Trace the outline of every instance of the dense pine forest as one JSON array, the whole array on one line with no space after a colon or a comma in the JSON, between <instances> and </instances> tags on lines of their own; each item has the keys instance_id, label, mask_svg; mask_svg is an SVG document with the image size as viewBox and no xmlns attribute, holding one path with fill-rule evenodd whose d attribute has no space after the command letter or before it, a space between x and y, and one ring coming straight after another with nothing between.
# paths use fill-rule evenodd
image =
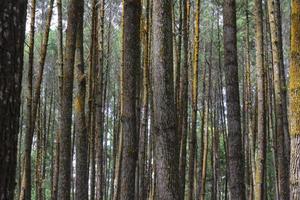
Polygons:
<instances>
[{"instance_id":1,"label":"dense pine forest","mask_svg":"<svg viewBox=\"0 0 300 200\"><path fill-rule=\"evenodd\" d=\"M209 200L300 200L300 0L67 0L0 0L0 200Z\"/></svg>"}]
</instances>

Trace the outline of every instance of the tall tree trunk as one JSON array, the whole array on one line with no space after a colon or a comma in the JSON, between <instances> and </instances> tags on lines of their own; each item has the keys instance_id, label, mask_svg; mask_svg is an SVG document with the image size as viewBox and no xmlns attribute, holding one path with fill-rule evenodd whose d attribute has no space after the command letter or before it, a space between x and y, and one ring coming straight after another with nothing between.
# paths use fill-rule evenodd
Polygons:
<instances>
[{"instance_id":1,"label":"tall tree trunk","mask_svg":"<svg viewBox=\"0 0 300 200\"><path fill-rule=\"evenodd\" d=\"M235 0L225 0L224 3L224 65L226 85L227 107L228 111L227 116L228 125L229 169L229 186L231 198L232 200L245 199L244 172L244 162L242 146L242 137L241 130L239 92L238 75L237 50L237 39L236 34L237 30L236 25L236 4Z\"/></svg>"},{"instance_id":2,"label":"tall tree trunk","mask_svg":"<svg viewBox=\"0 0 300 200\"><path fill-rule=\"evenodd\" d=\"M89 171L90 169L89 179L90 183L89 188L90 188L89 192L90 200L94 200L95 196L95 114L96 116L95 107L95 91L96 93L95 87L96 71L95 71L97 63L98 56L97 47L97 31L98 23L97 12L97 8L96 6L97 0L93 0L92 3L92 12L91 21L92 19L91 27L92 25L91 32L91 37L90 52L88 78L88 103L87 120L87 124L89 139Z\"/></svg>"},{"instance_id":3,"label":"tall tree trunk","mask_svg":"<svg viewBox=\"0 0 300 200\"><path fill-rule=\"evenodd\" d=\"M31 199L31 151L32 139L30 138L34 137L30 135L34 132L32 132L32 112L33 90L32 86L33 82L33 75L34 53L35 30L36 1L36 0L32 0L31 3L31 13L30 22L29 45L29 54L28 56L29 58L27 79L28 83L27 110L27 119L26 124L25 141L24 139L25 145L25 152L23 160L23 165L24 171L22 172L21 179L21 185L20 196L19 194L20 199Z\"/></svg>"},{"instance_id":4,"label":"tall tree trunk","mask_svg":"<svg viewBox=\"0 0 300 200\"><path fill-rule=\"evenodd\" d=\"M285 169L288 165L289 158L287 153L289 144L286 147L286 140L290 140L285 136L284 121L284 109L282 87L282 77L280 77L285 75L282 74L283 62L281 54L282 49L281 42L280 34L281 28L279 27L279 23L278 14L276 8L276 4L278 4L277 0L268 0L268 6L270 26L271 33L272 49L273 64L274 76L275 100L276 129L276 148L278 164L278 169L279 191L279 195L280 199L289 199L289 170Z\"/></svg>"},{"instance_id":5,"label":"tall tree trunk","mask_svg":"<svg viewBox=\"0 0 300 200\"><path fill-rule=\"evenodd\" d=\"M96 49L98 57L95 57L96 61L95 60L96 66L95 91L95 127L96 125L95 134L95 138L96 168L95 170L96 174L96 200L102 200L103 198L104 190L103 192L104 186L104 159L103 154L104 156L103 150L104 150L103 146L104 128L104 109L105 105L104 98L104 67L104 12L105 0L100 0L102 1L98 1L98 21L97 28L98 32L97 36L97 45Z\"/></svg>"},{"instance_id":6,"label":"tall tree trunk","mask_svg":"<svg viewBox=\"0 0 300 200\"><path fill-rule=\"evenodd\" d=\"M299 107L300 103L299 93L300 89L300 58L299 60L300 52L300 27L299 23L300 15L300 0L292 0L292 15L291 21L292 19L291 30L291 58L290 79L290 83L289 87L290 93L290 124L291 148L290 183L290 187L291 191L290 196L291 199L300 199L300 178L299 174L300 168L300 161L299 157L300 153L300 127L299 123L300 119L300 111Z\"/></svg>"},{"instance_id":7,"label":"tall tree trunk","mask_svg":"<svg viewBox=\"0 0 300 200\"><path fill-rule=\"evenodd\" d=\"M58 61L57 65L58 83L58 121L60 122L62 119L62 109L61 111L62 105L63 83L63 75L64 57L63 46L62 15L62 4L61 0L56 0L57 10L57 28L58 36L57 43ZM61 122L60 124L59 122L58 127L56 132L55 141L55 149L53 153L55 157L53 163L53 175L52 179L53 182L51 190L51 198L52 200L56 200L58 195L58 188L59 170L59 166L60 160L59 162L60 155L59 157L60 147Z\"/></svg>"},{"instance_id":8,"label":"tall tree trunk","mask_svg":"<svg viewBox=\"0 0 300 200\"><path fill-rule=\"evenodd\" d=\"M199 163L199 174L197 178L199 179L199 184L196 195L196 199L200 199L201 192L202 188L202 165L203 161L204 143L204 128L205 118L206 108L205 103L206 85L206 66L205 61L203 61L202 74L202 92L203 94L201 102L201 127L200 132L201 134L199 148L200 148ZM206 53L206 48L204 51L204 56ZM205 60L204 58L203 60Z\"/></svg>"},{"instance_id":9,"label":"tall tree trunk","mask_svg":"<svg viewBox=\"0 0 300 200\"><path fill-rule=\"evenodd\" d=\"M251 73L250 44L250 33L249 26L250 22L249 17L249 1L245 0L245 6L246 28L245 43L246 41L245 48L245 83L244 88L245 92L244 103L245 101L244 108L245 116L244 133L245 139L244 143L245 143L244 147L245 155L245 162L247 167L246 172L247 174L245 175L247 182L248 187L246 189L246 197L249 199L253 199L254 193L254 170L253 172L254 166L252 166L252 165L254 161L252 158L254 158L252 144L253 139L252 136L253 135L252 130L252 119L252 90L251 77Z\"/></svg>"},{"instance_id":10,"label":"tall tree trunk","mask_svg":"<svg viewBox=\"0 0 300 200\"><path fill-rule=\"evenodd\" d=\"M30 119L31 123L29 128L30 132L27 132L25 138L25 144L24 165L24 172L22 176L22 182L21 187L20 200L30 200L31 198L31 154L33 138L35 129L35 125L38 108L39 100L40 102L41 90L42 82L46 56L47 54L47 50L49 35L53 9L54 0L50 0L48 13L46 21L46 26L41 47L41 51L39 63L39 69L36 82L35 81L34 91L34 95L31 107L32 110L30 111L31 115L32 115Z\"/></svg>"},{"instance_id":11,"label":"tall tree trunk","mask_svg":"<svg viewBox=\"0 0 300 200\"><path fill-rule=\"evenodd\" d=\"M21 93L21 85L23 65L23 56L26 20L27 1L13 1L5 0L1 2L0 11L0 27L4 27L0 31L0 72L1 76L0 83L0 126L1 130L0 137L1 144L0 149L0 200L13 199L15 186L15 178L17 159L17 146L18 138L20 109L21 101L20 97Z\"/></svg>"},{"instance_id":12,"label":"tall tree trunk","mask_svg":"<svg viewBox=\"0 0 300 200\"><path fill-rule=\"evenodd\" d=\"M286 83L285 70L283 52L282 32L281 11L280 0L268 0L267 6L268 5L269 18L271 33L272 50L273 62L274 67L279 67L280 80L282 105L282 117L284 133L285 155L287 159L289 163L290 155L290 140L288 123L287 102L287 87Z\"/></svg>"},{"instance_id":13,"label":"tall tree trunk","mask_svg":"<svg viewBox=\"0 0 300 200\"><path fill-rule=\"evenodd\" d=\"M178 156L179 151L178 144L178 137L176 133L175 110L175 106L173 88L173 65L172 42L172 30L171 1L169 0L164 1L153 1L153 43L154 61L153 65L154 67L153 72L154 80L153 85L154 91L153 95L154 107L155 131L154 129L155 139L155 156L156 186L155 191L156 199L173 200L179 200L180 196Z\"/></svg>"},{"instance_id":14,"label":"tall tree trunk","mask_svg":"<svg viewBox=\"0 0 300 200\"><path fill-rule=\"evenodd\" d=\"M76 44L77 26L78 22L77 16L80 3L81 0L72 0L69 2L68 17L67 27L66 34L66 46L64 62L63 71L63 84L61 100L61 112L62 114L60 124L61 131L60 136L60 145L60 149L59 170L58 193L58 200L70 200L71 178L71 142L71 136L72 114L72 104L73 100L72 95L73 95L74 65L74 61Z\"/></svg>"},{"instance_id":15,"label":"tall tree trunk","mask_svg":"<svg viewBox=\"0 0 300 200\"><path fill-rule=\"evenodd\" d=\"M257 125L257 148L255 165L255 200L263 200L265 196L265 181L264 181L266 166L266 128L265 123L266 125L265 104L265 78L264 71L265 73L264 65L264 61L263 26L263 19L262 0L255 0L255 22L256 30L255 28L256 38L256 59L257 81L257 94L258 98L257 103L257 112L258 116Z\"/></svg>"},{"instance_id":16,"label":"tall tree trunk","mask_svg":"<svg viewBox=\"0 0 300 200\"><path fill-rule=\"evenodd\" d=\"M122 83L121 94L121 131L123 135L123 146L121 170L121 181L120 200L130 200L134 199L135 191L135 179L136 165L138 158L138 134L136 122L136 96L139 92L136 86L138 80L137 73L140 67L140 28L141 6L141 0L123 0L124 5L123 9L124 15L124 26L123 30L124 38L123 42L124 58L124 64L121 70L122 77L121 79Z\"/></svg>"},{"instance_id":17,"label":"tall tree trunk","mask_svg":"<svg viewBox=\"0 0 300 200\"><path fill-rule=\"evenodd\" d=\"M199 57L199 42L200 30L199 26L200 20L200 0L197 0L196 3L195 13L196 17L195 22L194 49L192 82L192 125L190 137L189 156L189 185L188 200L193 200L195 195L194 190L194 170L196 148L197 136L196 134L197 130L197 114L198 106L197 108L198 98L198 79Z\"/></svg>"},{"instance_id":18,"label":"tall tree trunk","mask_svg":"<svg viewBox=\"0 0 300 200\"><path fill-rule=\"evenodd\" d=\"M143 96L141 112L141 118L139 146L139 162L138 173L139 171L138 179L139 177L138 186L138 199L141 200L145 200L146 198L146 193L145 180L146 158L147 140L148 134L147 136L148 130L148 121L149 111L148 107L149 101L149 85L150 81L149 74L149 44L150 46L149 39L150 32L149 29L150 15L149 11L150 7L150 1L146 0L146 6L144 22L143 39L143 54L144 52L143 59Z\"/></svg>"},{"instance_id":19,"label":"tall tree trunk","mask_svg":"<svg viewBox=\"0 0 300 200\"><path fill-rule=\"evenodd\" d=\"M80 0L80 4L78 10L78 21L76 41L76 63L75 65L77 90L77 94L75 98L75 113L76 135L76 140L75 138L76 144L76 191L75 196L76 200L88 199L88 141L87 128L85 122L85 99L86 83L86 79L84 71L83 32L83 22L84 2Z\"/></svg>"},{"instance_id":20,"label":"tall tree trunk","mask_svg":"<svg viewBox=\"0 0 300 200\"><path fill-rule=\"evenodd\" d=\"M183 43L183 62L181 67L180 78L180 97L179 101L180 105L179 109L180 111L180 120L178 126L179 133L180 139L179 137L180 149L179 167L180 185L180 190L181 197L179 198L183 199L185 194L185 188L186 166L186 157L187 135L188 121L187 123L188 115L188 108L187 110L188 102L188 43L189 43L188 39L189 22L188 24L189 16L189 0L184 0L182 1L183 7Z\"/></svg>"}]
</instances>

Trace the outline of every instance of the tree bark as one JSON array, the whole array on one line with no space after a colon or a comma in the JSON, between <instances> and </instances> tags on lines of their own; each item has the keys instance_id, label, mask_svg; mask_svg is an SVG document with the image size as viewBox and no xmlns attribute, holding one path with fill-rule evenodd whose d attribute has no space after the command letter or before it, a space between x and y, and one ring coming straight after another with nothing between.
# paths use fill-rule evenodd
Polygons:
<instances>
[{"instance_id":1,"label":"tree bark","mask_svg":"<svg viewBox=\"0 0 300 200\"><path fill-rule=\"evenodd\" d=\"M180 96L179 100L180 106L178 109L180 110L180 120L178 125L179 135L180 150L179 167L180 185L181 195L181 199L183 199L185 194L185 188L186 166L186 159L187 135L188 121L187 123L188 117L188 89L188 48L189 40L188 36L189 24L188 22L189 18L189 0L182 0L183 8L183 34L182 38L183 42L183 62L181 67L180 78Z\"/></svg>"},{"instance_id":2,"label":"tree bark","mask_svg":"<svg viewBox=\"0 0 300 200\"><path fill-rule=\"evenodd\" d=\"M196 0L195 16L196 14L195 24L194 49L192 82L192 126L190 135L189 158L189 185L188 200L193 200L195 195L194 190L194 166L196 158L196 152L197 134L196 136L197 128L197 114L198 106L197 108L198 100L198 79L199 57L199 40L200 30L199 26L200 20L200 0Z\"/></svg>"},{"instance_id":3,"label":"tree bark","mask_svg":"<svg viewBox=\"0 0 300 200\"><path fill-rule=\"evenodd\" d=\"M76 62L75 66L77 90L77 94L75 98L75 118L76 134L75 138L76 144L76 191L75 196L76 200L88 199L88 141L87 128L85 122L85 100L86 82L86 78L84 70L83 37L83 21L84 3L85 2L81 1L78 10L78 21L76 41Z\"/></svg>"},{"instance_id":4,"label":"tree bark","mask_svg":"<svg viewBox=\"0 0 300 200\"><path fill-rule=\"evenodd\" d=\"M123 31L124 37L123 43L124 57L124 65L122 66L121 79L122 83L121 94L121 130L123 137L123 146L121 170L121 181L120 200L130 200L134 199L135 191L135 179L136 165L138 158L138 134L136 122L136 96L139 92L137 87L138 81L137 73L140 67L140 28L141 6L141 0L123 0L124 5L123 9L124 15L124 27Z\"/></svg>"},{"instance_id":5,"label":"tree bark","mask_svg":"<svg viewBox=\"0 0 300 200\"><path fill-rule=\"evenodd\" d=\"M237 30L236 25L236 4L235 0L225 0L224 3L224 66L226 85L227 107L228 111L227 116L228 124L228 128L229 172L229 188L232 200L245 199L244 172L244 162L242 144L241 124L240 117L240 106L239 93L238 74L237 51L237 39L236 34Z\"/></svg>"},{"instance_id":6,"label":"tree bark","mask_svg":"<svg viewBox=\"0 0 300 200\"><path fill-rule=\"evenodd\" d=\"M73 101L72 94L73 96L74 65L76 44L76 40L78 19L78 11L79 5L81 0L72 0L69 2L68 17L67 27L66 34L66 46L64 62L63 71L63 86L62 90L61 103L61 112L62 114L60 124L61 131L60 136L60 144L60 148L59 169L58 192L58 200L70 200L71 178L71 165L72 161L71 148L71 136L72 114L72 105Z\"/></svg>"},{"instance_id":7,"label":"tree bark","mask_svg":"<svg viewBox=\"0 0 300 200\"><path fill-rule=\"evenodd\" d=\"M263 200L265 196L265 184L264 179L265 181L266 159L266 128L265 123L266 125L265 104L265 70L264 61L263 26L263 19L262 0L255 0L255 25L256 29L255 34L256 32L256 60L257 82L257 94L258 98L257 107L258 112L257 118L258 116L257 125L257 146L255 166L255 200Z\"/></svg>"},{"instance_id":8,"label":"tree bark","mask_svg":"<svg viewBox=\"0 0 300 200\"><path fill-rule=\"evenodd\" d=\"M150 46L149 48L150 42L149 37L150 33L149 29L150 15L149 11L150 7L150 1L146 0L146 7L144 20L143 35L143 96L141 112L141 116L139 146L139 162L138 173L139 171L138 180L139 178L138 185L138 200L146 200L146 194L145 179L146 161L147 163L146 157L148 130L148 122L149 108L148 110L149 102L149 86L150 82L149 73L149 52Z\"/></svg>"},{"instance_id":9,"label":"tree bark","mask_svg":"<svg viewBox=\"0 0 300 200\"><path fill-rule=\"evenodd\" d=\"M300 58L299 60L300 52L300 27L299 23L300 15L300 0L292 0L292 15L291 21L292 19L291 28L291 58L290 79L290 83L289 87L290 93L290 126L291 146L291 150L290 181L290 199L296 200L300 199L300 178L299 174L300 168L300 161L299 157L300 153L300 127L299 123L300 119L300 108L299 110L300 102L299 94L300 88Z\"/></svg>"},{"instance_id":10,"label":"tree bark","mask_svg":"<svg viewBox=\"0 0 300 200\"><path fill-rule=\"evenodd\" d=\"M16 1L5 0L1 1L0 12L0 27L3 27L0 31L0 77L0 126L1 130L0 137L1 144L0 149L0 200L13 199L15 184L15 178L17 159L17 146L18 138L20 109L21 101L20 97L21 93L21 85L23 65L23 55L25 34L26 18L27 1Z\"/></svg>"},{"instance_id":11,"label":"tree bark","mask_svg":"<svg viewBox=\"0 0 300 200\"><path fill-rule=\"evenodd\" d=\"M41 51L39 63L39 69L36 82L34 88L34 96L32 102L31 109L30 113L31 115L30 119L31 123L27 131L31 131L26 133L25 140L25 144L24 165L24 172L22 176L22 182L21 187L20 200L31 200L31 154L33 138L35 130L35 125L38 108L39 100L40 102L41 90L45 61L47 53L47 49L51 22L52 17L54 0L50 0L49 4L49 8L46 21L46 26L41 47Z\"/></svg>"},{"instance_id":12,"label":"tree bark","mask_svg":"<svg viewBox=\"0 0 300 200\"><path fill-rule=\"evenodd\" d=\"M162 1L153 1L153 49L154 57L153 67L154 65L153 74L154 78L153 85L154 91L153 95L154 107L154 114L155 124L154 128L155 140L155 172L156 170L155 191L156 199L173 200L179 200L180 196L178 156L179 154L178 141L178 137L176 133L175 110L174 94L173 89L173 64L172 41L172 31L171 0L164 0Z\"/></svg>"},{"instance_id":13,"label":"tree bark","mask_svg":"<svg viewBox=\"0 0 300 200\"><path fill-rule=\"evenodd\" d=\"M21 178L21 185L20 196L19 194L20 199L31 199L31 147L32 141L31 137L32 131L32 112L33 90L32 86L33 82L33 70L34 58L35 24L36 2L37 1L33 0L31 2L31 13L30 22L29 45L29 53L28 57L29 57L27 78L28 84L27 109L27 114L26 129L24 143L25 141L25 152L22 165L23 165L24 170L22 173Z\"/></svg>"}]
</instances>

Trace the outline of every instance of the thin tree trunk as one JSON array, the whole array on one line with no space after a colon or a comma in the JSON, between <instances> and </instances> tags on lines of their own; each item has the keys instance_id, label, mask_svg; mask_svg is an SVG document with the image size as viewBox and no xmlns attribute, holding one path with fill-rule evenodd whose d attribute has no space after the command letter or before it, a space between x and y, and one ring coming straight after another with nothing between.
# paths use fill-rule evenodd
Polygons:
<instances>
[{"instance_id":1,"label":"thin tree trunk","mask_svg":"<svg viewBox=\"0 0 300 200\"><path fill-rule=\"evenodd\" d=\"M24 166L24 172L22 176L22 182L21 187L20 200L31 200L31 156L32 144L35 128L36 117L41 94L41 88L45 63L45 58L46 60L48 42L51 22L52 17L54 0L50 0L48 13L46 21L46 26L41 47L41 51L39 63L39 69L36 82L35 81L34 91L29 91L33 93L34 92L34 96L32 102L30 114L31 114L30 121L31 123L27 130L31 132L26 133L25 139L25 143ZM32 85L32 83L29 84Z\"/></svg>"},{"instance_id":2,"label":"thin tree trunk","mask_svg":"<svg viewBox=\"0 0 300 200\"><path fill-rule=\"evenodd\" d=\"M276 0L268 0L268 8L269 14L270 28L272 47L273 66L274 72L275 103L276 125L276 154L278 162L277 168L278 174L278 182L279 194L280 198L289 199L289 189L288 184L289 171L283 166L288 166L289 160L290 159L289 154L290 149L288 128L286 124L287 124L287 113L286 109L287 105L286 100L286 87L284 69L282 47L281 22L280 6L280 2Z\"/></svg>"},{"instance_id":3,"label":"thin tree trunk","mask_svg":"<svg viewBox=\"0 0 300 200\"><path fill-rule=\"evenodd\" d=\"M299 57L300 53L300 28L299 24L300 12L300 0L292 0L292 7L291 42L291 58L290 79L290 83L289 87L290 93L290 125L291 147L290 184L291 189L290 198L294 200L300 199L300 178L299 174L300 168L300 161L299 157L300 153L300 128L299 124L300 118L300 112L299 108L300 102L299 94L300 86L300 69L299 71L300 61Z\"/></svg>"},{"instance_id":4,"label":"thin tree trunk","mask_svg":"<svg viewBox=\"0 0 300 200\"><path fill-rule=\"evenodd\" d=\"M24 143L25 141L25 151L22 165L23 164L22 168L24 169L21 176L21 188L20 192L19 199L31 199L31 151L32 139L30 138L34 137L30 135L34 132L32 132L32 124L33 126L32 119L32 110L33 90L32 86L33 82L33 75L34 53L35 30L35 26L36 0L32 0L31 3L31 10L30 8L31 13L30 22L29 45L29 54L28 56L29 58L27 79L28 83L27 110L27 114L26 129Z\"/></svg>"},{"instance_id":5,"label":"thin tree trunk","mask_svg":"<svg viewBox=\"0 0 300 200\"><path fill-rule=\"evenodd\" d=\"M38 200L42 200L43 196L42 195L42 169L43 151L42 153L43 147L43 133L44 135L42 120L42 105L40 101L38 108L37 119L37 126L36 130L37 134L36 139L36 152L35 179L35 186L36 192L35 199Z\"/></svg>"},{"instance_id":6,"label":"thin tree trunk","mask_svg":"<svg viewBox=\"0 0 300 200\"><path fill-rule=\"evenodd\" d=\"M98 22L97 27L98 33L97 42L98 42L96 50L97 52L97 58L95 85L95 123L96 127L95 132L95 141L96 163L96 200L102 200L104 192L104 173L103 140L104 134L103 130L104 126L104 116L103 111L105 106L104 97L104 74L103 76L104 70L104 8L105 0L98 1Z\"/></svg>"},{"instance_id":7,"label":"thin tree trunk","mask_svg":"<svg viewBox=\"0 0 300 200\"><path fill-rule=\"evenodd\" d=\"M175 95L175 104L177 112L178 117L177 118L177 123L179 123L179 119L180 119L179 115L180 115L179 111L180 93L180 82L181 64L181 59L182 41L182 13L183 15L182 8L182 0L178 0L180 1L177 1L179 5L178 11L179 15L178 24L178 38L176 56L176 61L177 61L174 79L175 87L174 93ZM179 125L179 124L177 124L177 128L181 127Z\"/></svg>"},{"instance_id":8,"label":"thin tree trunk","mask_svg":"<svg viewBox=\"0 0 300 200\"><path fill-rule=\"evenodd\" d=\"M194 190L194 166L196 155L196 149L197 137L196 133L197 127L197 114L198 106L197 108L198 98L198 79L199 57L199 42L200 30L199 26L200 20L200 0L197 0L196 3L195 13L196 17L195 23L194 50L193 64L192 93L192 125L190 137L189 156L189 187L188 200L193 200L195 195Z\"/></svg>"},{"instance_id":9,"label":"thin tree trunk","mask_svg":"<svg viewBox=\"0 0 300 200\"><path fill-rule=\"evenodd\" d=\"M180 120L178 125L179 127L179 133L180 139L179 137L180 149L179 167L180 185L180 189L181 197L179 198L183 199L185 194L185 188L186 166L186 158L187 134L188 122L187 124L188 112L188 108L187 110L188 102L188 47L188 39L189 22L188 24L189 17L188 19L189 13L189 0L184 0L182 1L183 7L183 37L182 35L183 43L183 62L181 67L180 78L180 97L179 101L180 105L179 110L180 108Z\"/></svg>"},{"instance_id":10,"label":"thin tree trunk","mask_svg":"<svg viewBox=\"0 0 300 200\"><path fill-rule=\"evenodd\" d=\"M265 104L265 85L264 87L265 82L264 55L263 32L263 21L262 0L255 0L255 19L256 29L255 34L256 32L256 58L257 80L257 94L258 98L257 103L257 119L258 117L257 124L257 149L255 159L256 157L255 164L255 200L263 200L265 196L265 181L264 181L266 166L266 128L265 123L266 125Z\"/></svg>"},{"instance_id":11,"label":"thin tree trunk","mask_svg":"<svg viewBox=\"0 0 300 200\"><path fill-rule=\"evenodd\" d=\"M141 200L145 200L146 198L145 176L146 162L146 154L148 126L148 119L149 111L148 113L149 93L149 81L150 83L149 74L149 44L150 46L149 39L149 22L150 16L149 12L150 2L149 0L146 0L146 7L144 24L143 41L143 46L144 52L143 59L143 96L141 112L141 120L139 146L139 162L138 173L139 171L138 179L139 177L138 186L138 199Z\"/></svg>"}]
</instances>

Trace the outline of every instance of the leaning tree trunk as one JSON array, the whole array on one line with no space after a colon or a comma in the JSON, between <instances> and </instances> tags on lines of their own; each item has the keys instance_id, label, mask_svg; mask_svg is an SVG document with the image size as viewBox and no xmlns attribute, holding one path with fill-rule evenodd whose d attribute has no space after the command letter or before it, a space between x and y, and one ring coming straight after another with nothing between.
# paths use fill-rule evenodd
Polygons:
<instances>
[{"instance_id":1,"label":"leaning tree trunk","mask_svg":"<svg viewBox=\"0 0 300 200\"><path fill-rule=\"evenodd\" d=\"M135 191L135 179L136 165L138 158L138 134L136 122L136 94L139 94L136 85L138 80L137 73L140 67L140 28L141 6L141 0L124 0L123 13L124 11L123 32L124 36L123 45L124 55L123 53L124 65L122 66L121 79L122 83L121 94L121 129L123 136L123 146L121 170L121 179L120 200L130 200L134 199Z\"/></svg>"},{"instance_id":2,"label":"leaning tree trunk","mask_svg":"<svg viewBox=\"0 0 300 200\"><path fill-rule=\"evenodd\" d=\"M0 200L13 199L15 185L15 178L17 159L17 146L19 126L20 107L21 101L20 97L21 93L21 85L23 65L23 56L25 33L26 18L27 0L21 1L2 0L0 8L0 28L1 26L0 35L0 77L0 126L1 130L0 137Z\"/></svg>"},{"instance_id":3,"label":"leaning tree trunk","mask_svg":"<svg viewBox=\"0 0 300 200\"><path fill-rule=\"evenodd\" d=\"M236 13L235 0L225 0L224 4L224 67L226 84L227 106L228 111L227 115L228 127L228 133L229 175L229 186L230 190L231 198L233 200L245 199L244 174L244 162L242 144L241 124L240 117L240 105L239 92L238 73L237 50L237 39L236 34L237 30L236 25Z\"/></svg>"},{"instance_id":4,"label":"leaning tree trunk","mask_svg":"<svg viewBox=\"0 0 300 200\"><path fill-rule=\"evenodd\" d=\"M41 51L39 63L39 70L37 75L37 79L34 86L34 96L32 100L31 111L29 111L31 115L30 119L31 123L29 127L31 127L27 131L31 132L26 132L25 141L24 166L24 172L22 176L21 191L19 200L25 200L23 199L30 200L31 198L31 153L34 133L35 131L35 126L38 109L38 105L40 101L41 91L42 82L45 63L47 52L48 41L49 37L51 21L52 17L54 0L50 0L49 4L49 8L46 21L46 26L41 47Z\"/></svg>"},{"instance_id":5,"label":"leaning tree trunk","mask_svg":"<svg viewBox=\"0 0 300 200\"><path fill-rule=\"evenodd\" d=\"M153 2L153 48L154 52L153 59L154 57L153 66L154 66L153 73L154 79L153 84L154 92L153 90L154 111L155 127L154 125L155 151L155 170L156 174L155 195L156 195L155 199L172 200L180 200L178 154L179 154L178 139L176 132L176 126L175 107L173 87L173 71L172 38L172 26L171 1L169 0L159 1L157 0Z\"/></svg>"},{"instance_id":6,"label":"leaning tree trunk","mask_svg":"<svg viewBox=\"0 0 300 200\"><path fill-rule=\"evenodd\" d=\"M300 119L300 99L299 95L300 87L300 27L299 23L300 15L300 0L292 0L292 8L291 41L291 57L290 80L290 84L289 88L290 92L290 125L291 147L290 184L290 199L296 200L300 199L300 174L299 176L300 168L300 127L299 123Z\"/></svg>"}]
</instances>

